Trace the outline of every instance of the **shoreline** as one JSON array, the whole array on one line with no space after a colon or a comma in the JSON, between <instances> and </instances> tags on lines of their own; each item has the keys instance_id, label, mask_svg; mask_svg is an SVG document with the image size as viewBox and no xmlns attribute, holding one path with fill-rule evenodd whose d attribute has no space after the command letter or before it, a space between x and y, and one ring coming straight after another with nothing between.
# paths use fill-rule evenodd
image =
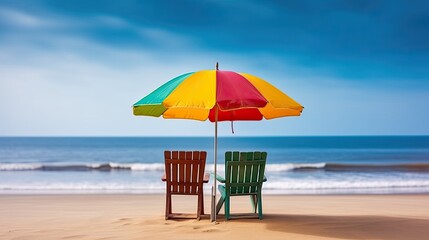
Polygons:
<instances>
[{"instance_id":1,"label":"shoreline","mask_svg":"<svg viewBox=\"0 0 429 240\"><path fill-rule=\"evenodd\" d=\"M74 192L62 193L57 193L53 192L51 193L0 193L0 198L3 196L75 196L73 195L82 196L101 196L99 195L115 196L165 196L165 193L131 193L133 192L125 193L105 193L101 192L85 193L80 192L72 193ZM303 197L310 196L308 197L315 196L313 197L322 196L320 197L327 196L387 196L418 196L425 195L429 196L429 192L403 193L397 192L399 193L355 193L357 194L351 193L322 193L318 194L314 193L310 193L306 194L307 193L299 194L295 193L291 194L285 193L273 194L269 194L263 193L263 196L276 196L287 197L292 196ZM204 195L205 197L209 197L211 194L205 192ZM219 196L219 191L216 195Z\"/></svg>"},{"instance_id":2,"label":"shoreline","mask_svg":"<svg viewBox=\"0 0 429 240\"><path fill-rule=\"evenodd\" d=\"M225 221L222 208L216 224L209 221L210 205L210 195L205 195L205 215L199 222L194 219L174 220L164 220L165 194L44 194L10 195L0 194L0 239L144 239L148 238L163 239L217 239L221 238L244 239L254 239L263 234L264 238L277 239L379 239L400 240L405 239L424 240L429 234L429 194L337 195L263 195L264 219L244 218ZM196 196L174 196L173 201L173 212L180 212L194 214L196 210ZM251 206L248 197L234 197L231 201L231 210L234 217L239 213L251 213Z\"/></svg>"},{"instance_id":3,"label":"shoreline","mask_svg":"<svg viewBox=\"0 0 429 240\"><path fill-rule=\"evenodd\" d=\"M392 191L390 188L388 191L383 191L384 189L377 188L373 189L360 189L344 191L343 189L327 190L319 190L315 191L303 190L284 191L267 189L261 193L265 196L346 196L351 195L349 196L384 195L429 195L429 189L423 188L422 189L416 188L411 189L405 188L397 188L401 190ZM4 190L0 191L0 196L15 195L19 196L30 195L105 195L165 195L165 189L146 192L138 191L113 191L109 190L105 191L93 190L95 191L75 190L48 190L44 191L40 190ZM204 195L210 195L212 191L208 188L204 188Z\"/></svg>"}]
</instances>

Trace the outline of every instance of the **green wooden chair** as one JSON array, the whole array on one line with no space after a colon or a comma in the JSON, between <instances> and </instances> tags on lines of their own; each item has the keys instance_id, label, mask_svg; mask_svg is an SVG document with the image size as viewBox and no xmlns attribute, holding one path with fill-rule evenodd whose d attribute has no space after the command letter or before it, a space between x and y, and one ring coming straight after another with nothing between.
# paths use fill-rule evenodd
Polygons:
<instances>
[{"instance_id":1,"label":"green wooden chair","mask_svg":"<svg viewBox=\"0 0 429 240\"><path fill-rule=\"evenodd\" d=\"M225 153L225 179L217 174L216 179L225 185L219 185L218 188L221 194L221 196L217 204L216 209L217 215L225 202L225 217L228 221L230 218L230 196L238 196L249 195L253 206L254 213L258 212L259 219L263 219L262 208L262 198L261 191L263 182L267 180L264 175L267 153L265 152L229 152L231 151Z\"/></svg>"}]
</instances>

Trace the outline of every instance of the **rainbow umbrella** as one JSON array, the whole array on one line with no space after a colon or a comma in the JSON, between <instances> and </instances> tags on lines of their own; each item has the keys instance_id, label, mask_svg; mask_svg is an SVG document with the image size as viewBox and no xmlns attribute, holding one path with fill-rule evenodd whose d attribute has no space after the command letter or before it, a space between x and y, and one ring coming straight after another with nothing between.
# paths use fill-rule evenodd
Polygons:
<instances>
[{"instance_id":1,"label":"rainbow umbrella","mask_svg":"<svg viewBox=\"0 0 429 240\"><path fill-rule=\"evenodd\" d=\"M217 152L217 122L222 121L253 120L271 119L290 116L299 116L304 107L278 89L264 80L255 76L245 73L238 73L230 71L221 71L216 67L217 70L205 70L183 74L169 81L133 105L133 114L137 115L158 117L162 116L167 119L190 119L204 121L208 119L215 123L214 150L214 176L216 176ZM216 178L214 178L212 196L212 209L211 220L216 221L215 211L216 197Z\"/></svg>"}]
</instances>

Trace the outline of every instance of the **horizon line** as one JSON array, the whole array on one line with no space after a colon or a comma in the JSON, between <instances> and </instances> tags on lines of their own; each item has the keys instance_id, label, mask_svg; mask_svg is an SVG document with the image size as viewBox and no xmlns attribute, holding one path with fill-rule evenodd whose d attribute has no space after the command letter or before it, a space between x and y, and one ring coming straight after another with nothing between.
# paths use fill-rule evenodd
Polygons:
<instances>
[{"instance_id":1,"label":"horizon line","mask_svg":"<svg viewBox=\"0 0 429 240\"><path fill-rule=\"evenodd\" d=\"M173 137L182 138L212 138L215 136L209 135L173 135L169 136L165 135L0 135L0 138L86 138L84 137L91 138L154 138L152 137L161 138L175 138ZM259 135L225 136L218 136L218 138L243 138L241 137L250 138L254 138L277 137L429 137L429 134L388 134L380 135L382 134L366 135L349 135L343 134L345 135Z\"/></svg>"}]
</instances>

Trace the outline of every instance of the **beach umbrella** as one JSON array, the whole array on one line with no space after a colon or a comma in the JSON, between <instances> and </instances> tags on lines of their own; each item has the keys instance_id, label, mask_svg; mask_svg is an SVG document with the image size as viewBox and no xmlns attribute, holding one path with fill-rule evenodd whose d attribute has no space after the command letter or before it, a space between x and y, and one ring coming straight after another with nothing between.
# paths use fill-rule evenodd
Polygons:
<instances>
[{"instance_id":1,"label":"beach umbrella","mask_svg":"<svg viewBox=\"0 0 429 240\"><path fill-rule=\"evenodd\" d=\"M148 116L158 117L162 116L167 119L190 119L203 121L208 120L214 123L214 175L216 175L217 169L217 134L218 128L217 123L221 121L258 121L264 119L271 119L290 116L299 116L304 107L284 93L266 81L258 77L245 73L239 73L231 71L220 71L216 63L216 70L204 70L183 74L167 82L133 105L133 111L134 115ZM214 178L213 184L211 218L212 222L216 220L215 208L216 200L216 178Z\"/></svg>"}]
</instances>

